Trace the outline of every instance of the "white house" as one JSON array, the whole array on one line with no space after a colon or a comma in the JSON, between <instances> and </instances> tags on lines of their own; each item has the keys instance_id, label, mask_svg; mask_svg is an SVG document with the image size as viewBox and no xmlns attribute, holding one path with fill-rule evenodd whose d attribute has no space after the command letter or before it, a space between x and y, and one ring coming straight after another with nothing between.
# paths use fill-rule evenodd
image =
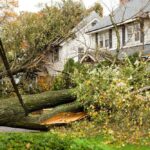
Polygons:
<instances>
[{"instance_id":1,"label":"white house","mask_svg":"<svg viewBox=\"0 0 150 150\"><path fill-rule=\"evenodd\" d=\"M82 62L87 56L94 60L95 59L92 54L95 51L106 50L114 54L115 54L118 47L118 42L117 37L119 38L120 44L119 48L120 50L120 57L122 57L126 54L131 55L137 52L141 52L143 54L150 54L150 0L120 0L120 6L114 10L110 14L110 15L105 17L100 18L97 13L93 12L87 17L80 22L72 31L76 34L71 38L69 38L60 44L60 48L54 51L53 63L48 67L49 72L54 75L57 73L57 70L62 71L65 63L69 58L73 58L76 61ZM115 35L118 31L119 37ZM112 20L110 16L111 14ZM50 60L52 59L50 56Z\"/></svg>"},{"instance_id":2,"label":"white house","mask_svg":"<svg viewBox=\"0 0 150 150\"><path fill-rule=\"evenodd\" d=\"M58 73L58 71L62 71L67 60L70 58L74 59L76 61L80 61L80 59L84 56L85 52L92 50L90 49L95 49L95 45L93 44L95 39L91 37L94 35L90 35L86 34L86 32L99 23L101 19L99 15L94 11L93 11L86 17L72 30L73 36L70 38L69 38L61 43L60 42L60 46L53 51L53 56L50 52L49 59L50 63L51 62L48 66L47 64L47 69L50 74L54 75ZM52 63L51 61L52 59Z\"/></svg>"},{"instance_id":3,"label":"white house","mask_svg":"<svg viewBox=\"0 0 150 150\"><path fill-rule=\"evenodd\" d=\"M112 12L109 16L104 17L98 24L90 29L87 33L87 34L95 36L95 40L93 44L96 43L96 46L100 49L106 49L111 52L114 53L116 52L118 42L116 34L116 31L120 32L119 33L120 49L120 57L121 57L125 54L131 55L137 52L140 52L144 54L150 54L150 0L120 0L120 6ZM110 16L111 15L113 20L112 21ZM117 30L115 28L116 25Z\"/></svg>"}]
</instances>

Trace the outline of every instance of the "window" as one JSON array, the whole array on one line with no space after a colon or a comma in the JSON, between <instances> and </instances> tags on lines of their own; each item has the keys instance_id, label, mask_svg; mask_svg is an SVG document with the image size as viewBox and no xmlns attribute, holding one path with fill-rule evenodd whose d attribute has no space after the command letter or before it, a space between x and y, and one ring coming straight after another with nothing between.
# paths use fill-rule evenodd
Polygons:
<instances>
[{"instance_id":1,"label":"window","mask_svg":"<svg viewBox=\"0 0 150 150\"><path fill-rule=\"evenodd\" d=\"M122 45L125 46L126 42L126 33L125 35L126 29L124 24L122 27Z\"/></svg>"},{"instance_id":2,"label":"window","mask_svg":"<svg viewBox=\"0 0 150 150\"><path fill-rule=\"evenodd\" d=\"M140 41L140 24L138 23L134 25L134 27L135 33L134 31L135 35L135 41Z\"/></svg>"},{"instance_id":3,"label":"window","mask_svg":"<svg viewBox=\"0 0 150 150\"><path fill-rule=\"evenodd\" d=\"M109 48L110 44L110 42L109 37L110 39L109 35L110 37L109 32L105 32L107 33L103 33L99 35L99 46L100 48L104 48L105 46L105 48Z\"/></svg>"},{"instance_id":4,"label":"window","mask_svg":"<svg viewBox=\"0 0 150 150\"><path fill-rule=\"evenodd\" d=\"M128 38L128 42L130 42L137 41L135 42L140 41L140 38L141 34L139 33L141 33L140 28L140 24L138 23L135 24L133 26L133 24L128 26L127 28Z\"/></svg>"},{"instance_id":5,"label":"window","mask_svg":"<svg viewBox=\"0 0 150 150\"><path fill-rule=\"evenodd\" d=\"M96 47L98 47L98 33L95 34Z\"/></svg>"},{"instance_id":6,"label":"window","mask_svg":"<svg viewBox=\"0 0 150 150\"><path fill-rule=\"evenodd\" d=\"M103 35L102 33L99 37L100 41L99 39L100 48L103 48L104 44L103 43Z\"/></svg>"},{"instance_id":7,"label":"window","mask_svg":"<svg viewBox=\"0 0 150 150\"><path fill-rule=\"evenodd\" d=\"M128 39L129 43L131 41L133 41L133 37L132 39L133 35L133 26L131 25L129 27L128 25L127 31L128 35Z\"/></svg>"},{"instance_id":8,"label":"window","mask_svg":"<svg viewBox=\"0 0 150 150\"><path fill-rule=\"evenodd\" d=\"M83 58L84 54L84 48L83 47L79 47L78 50L78 57L79 61Z\"/></svg>"},{"instance_id":9,"label":"window","mask_svg":"<svg viewBox=\"0 0 150 150\"><path fill-rule=\"evenodd\" d=\"M112 29L110 29L109 32L109 48L112 48Z\"/></svg>"},{"instance_id":10,"label":"window","mask_svg":"<svg viewBox=\"0 0 150 150\"><path fill-rule=\"evenodd\" d=\"M55 62L59 61L59 48L56 48L53 52L53 62Z\"/></svg>"},{"instance_id":11,"label":"window","mask_svg":"<svg viewBox=\"0 0 150 150\"><path fill-rule=\"evenodd\" d=\"M92 22L92 26L95 26L97 24L97 20L96 20Z\"/></svg>"},{"instance_id":12,"label":"window","mask_svg":"<svg viewBox=\"0 0 150 150\"><path fill-rule=\"evenodd\" d=\"M107 33L109 32L105 33L105 47L108 48L109 46L109 33Z\"/></svg>"}]
</instances>

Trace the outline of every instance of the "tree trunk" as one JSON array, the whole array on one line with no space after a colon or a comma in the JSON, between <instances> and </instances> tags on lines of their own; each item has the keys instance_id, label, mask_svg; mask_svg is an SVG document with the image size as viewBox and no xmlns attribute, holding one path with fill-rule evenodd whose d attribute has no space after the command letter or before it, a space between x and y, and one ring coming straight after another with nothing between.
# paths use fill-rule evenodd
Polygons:
<instances>
[{"instance_id":1,"label":"tree trunk","mask_svg":"<svg viewBox=\"0 0 150 150\"><path fill-rule=\"evenodd\" d=\"M41 121L42 122L60 113L69 112L78 112L83 111L83 107L78 103L77 102L73 102L73 103L66 104L58 106L54 108L53 108L45 113L44 113L41 115L30 115L27 117L22 118L22 119L17 122L10 122L6 124L6 126L15 127L30 129L35 130L40 130L45 131L54 126L55 125L48 125L50 126L45 125L41 125Z\"/></svg>"},{"instance_id":2,"label":"tree trunk","mask_svg":"<svg viewBox=\"0 0 150 150\"><path fill-rule=\"evenodd\" d=\"M24 118L23 120L26 122L39 123L40 123L60 113L67 112L79 112L83 111L83 107L77 102L71 102L73 103L65 104L61 105L51 109L52 110L49 110L45 113L41 114L43 115L34 115L36 116L32 115L28 115L30 116Z\"/></svg>"},{"instance_id":3,"label":"tree trunk","mask_svg":"<svg viewBox=\"0 0 150 150\"><path fill-rule=\"evenodd\" d=\"M25 104L25 105L28 109L28 112L31 112L45 108L59 106L57 105L69 103L75 101L76 97L72 94L71 90L62 90L60 91L50 91L39 94L23 96L23 100ZM0 101L0 125L6 125L7 123L14 122L19 122L23 118L25 117L25 113L18 100L16 97L12 97L14 98L2 99Z\"/></svg>"}]
</instances>

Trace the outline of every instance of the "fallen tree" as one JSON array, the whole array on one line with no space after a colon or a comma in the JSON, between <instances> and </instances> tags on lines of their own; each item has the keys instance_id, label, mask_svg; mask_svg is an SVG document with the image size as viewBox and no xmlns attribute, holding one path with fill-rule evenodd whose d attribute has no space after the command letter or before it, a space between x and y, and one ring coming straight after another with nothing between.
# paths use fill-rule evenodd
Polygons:
<instances>
[{"instance_id":1,"label":"fallen tree","mask_svg":"<svg viewBox=\"0 0 150 150\"><path fill-rule=\"evenodd\" d=\"M28 109L28 112L32 112L38 110L40 110L44 108L54 107L62 104L66 104L68 103L76 101L74 100L76 99L71 90L63 90L59 91L50 91L39 94L31 95L22 96L25 104ZM2 99L0 101L0 125L4 125L11 124L11 122L23 122L21 121L25 119L25 113L23 109L18 101L16 97L12 97L14 98ZM28 122L27 119L26 122Z\"/></svg>"},{"instance_id":2,"label":"fallen tree","mask_svg":"<svg viewBox=\"0 0 150 150\"><path fill-rule=\"evenodd\" d=\"M65 112L76 112L83 111L83 108L79 103L75 101L76 102L71 102L71 103L60 105L55 107L50 110L47 110L47 112L42 114L43 115L34 115L36 116L32 115L28 115L30 116L24 118L25 123L26 122L39 123L43 122L43 121L48 119L60 113Z\"/></svg>"},{"instance_id":3,"label":"fallen tree","mask_svg":"<svg viewBox=\"0 0 150 150\"><path fill-rule=\"evenodd\" d=\"M83 107L77 102L71 102L73 103L65 104L61 105L53 108L52 109L47 111L48 112L43 112L41 116L41 114L35 115L30 114L29 116L25 117L24 117L20 120L17 122L10 122L6 124L6 126L15 127L30 129L39 130L45 131L54 126L55 126L57 125L46 125L40 124L43 122L49 119L50 118L51 118L58 114L68 112L79 112L83 111ZM56 124L58 125L56 126L60 125L62 124Z\"/></svg>"}]
</instances>

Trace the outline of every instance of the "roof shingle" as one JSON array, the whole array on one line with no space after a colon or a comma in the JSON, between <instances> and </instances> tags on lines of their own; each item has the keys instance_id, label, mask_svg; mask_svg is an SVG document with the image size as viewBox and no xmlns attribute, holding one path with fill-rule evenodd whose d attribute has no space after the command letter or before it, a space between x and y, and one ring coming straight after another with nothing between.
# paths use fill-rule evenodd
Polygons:
<instances>
[{"instance_id":1,"label":"roof shingle","mask_svg":"<svg viewBox=\"0 0 150 150\"><path fill-rule=\"evenodd\" d=\"M114 10L113 14L115 23L121 23L127 20L132 19L139 15L139 14L144 13L150 12L150 0L131 0L131 1L127 3L127 4L123 6L124 5L120 5L119 7ZM98 30L112 25L112 23L110 19L110 16L105 16L107 17L102 18L100 22L95 26L91 28L88 32L90 32Z\"/></svg>"}]
</instances>

